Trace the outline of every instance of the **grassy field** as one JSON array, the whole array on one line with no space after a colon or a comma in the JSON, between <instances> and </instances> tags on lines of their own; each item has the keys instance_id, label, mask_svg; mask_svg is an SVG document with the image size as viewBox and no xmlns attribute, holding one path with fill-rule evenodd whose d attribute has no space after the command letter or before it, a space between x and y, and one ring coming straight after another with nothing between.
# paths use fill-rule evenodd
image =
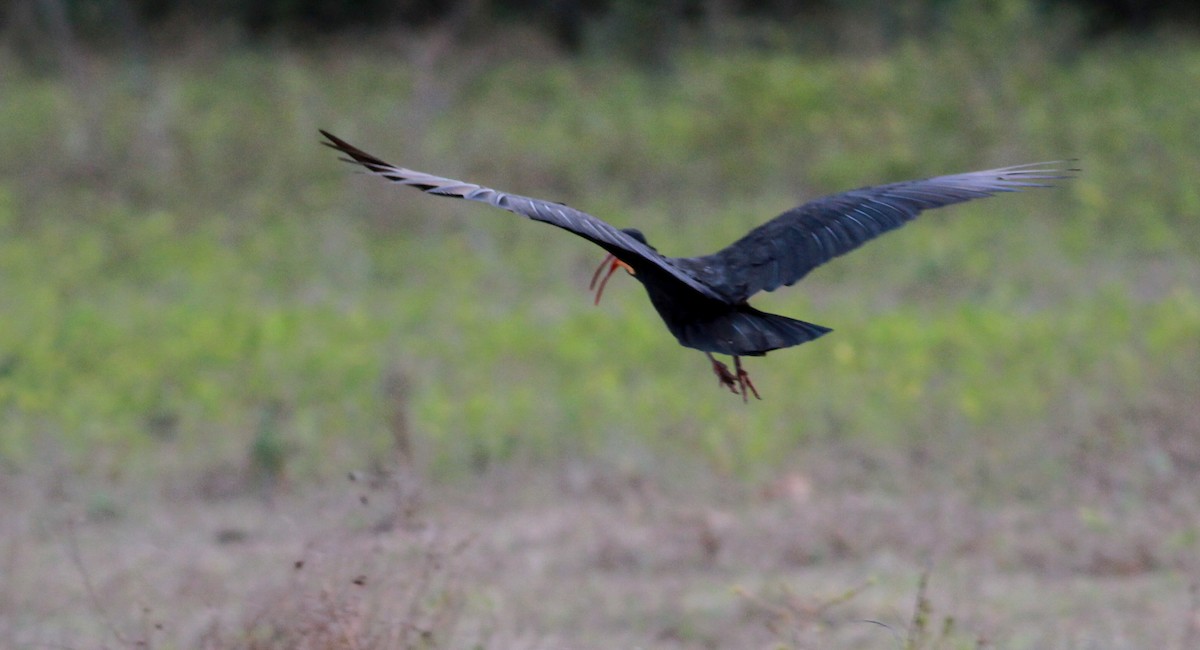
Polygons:
<instances>
[{"instance_id":1,"label":"grassy field","mask_svg":"<svg viewBox=\"0 0 1200 650\"><path fill-rule=\"evenodd\" d=\"M419 36L298 49L233 47L200 40L142 60L97 55L48 73L0 51L0 420L0 639L10 647L303 647L379 647L975 647L1191 647L1200 621L1188 586L1200 578L1200 183L1200 44L1178 39L1082 44L1018 14L961 25L935 40L871 52L805 54L777 45L707 51L683 45L667 68L648 70L596 56L567 61L528 35L448 50ZM755 305L835 328L831 337L747 363L765 401L747 405L717 387L702 355L677 347L633 281L616 276L597 309L585 289L599 250L565 234L494 210L418 195L357 175L316 143L323 127L399 164L571 204L622 226L638 225L666 255L709 253L805 198L867 184L1032 161L1077 158L1082 173L1057 187L937 211Z\"/></svg>"}]
</instances>

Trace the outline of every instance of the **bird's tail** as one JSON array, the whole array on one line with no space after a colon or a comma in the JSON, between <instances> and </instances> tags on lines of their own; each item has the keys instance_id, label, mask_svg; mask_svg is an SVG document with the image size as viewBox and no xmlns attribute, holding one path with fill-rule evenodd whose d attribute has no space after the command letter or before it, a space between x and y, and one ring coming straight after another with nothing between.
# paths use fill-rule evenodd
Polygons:
<instances>
[{"instance_id":1,"label":"bird's tail","mask_svg":"<svg viewBox=\"0 0 1200 650\"><path fill-rule=\"evenodd\" d=\"M768 351L798 345L813 340L830 332L831 328L779 315L756 311L749 313L738 313L743 317L743 321L751 324L752 331L745 338L750 347L755 348L758 354L764 354ZM755 352L747 352L743 354L754 356Z\"/></svg>"},{"instance_id":2,"label":"bird's tail","mask_svg":"<svg viewBox=\"0 0 1200 650\"><path fill-rule=\"evenodd\" d=\"M694 324L679 339L684 345L705 351L738 356L761 356L773 350L795 346L815 339L833 330L826 327L775 314L767 313L745 306L740 310L723 314L713 320Z\"/></svg>"}]
</instances>

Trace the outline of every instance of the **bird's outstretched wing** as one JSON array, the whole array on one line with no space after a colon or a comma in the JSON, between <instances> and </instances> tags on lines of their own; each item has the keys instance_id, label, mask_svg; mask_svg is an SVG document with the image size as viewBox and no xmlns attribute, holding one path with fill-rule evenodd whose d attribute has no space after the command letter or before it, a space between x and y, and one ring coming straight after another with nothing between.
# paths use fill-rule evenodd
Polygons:
<instances>
[{"instance_id":1,"label":"bird's outstretched wing","mask_svg":"<svg viewBox=\"0 0 1200 650\"><path fill-rule=\"evenodd\" d=\"M769 291L795 283L815 268L833 258L852 251L866 242L911 220L924 210L1032 187L1049 187L1044 181L1071 177L1069 173L1079 170L1059 168L1062 162L1028 164L861 188L817 199L788 211L756 228L736 242L712 255L679 260L707 283L721 290L728 301L741 302L760 291Z\"/></svg>"},{"instance_id":2,"label":"bird's outstretched wing","mask_svg":"<svg viewBox=\"0 0 1200 650\"><path fill-rule=\"evenodd\" d=\"M627 233L593 216L560 203L512 194L465 182L436 176L392 165L354 146L324 130L319 131L328 140L322 143L348 156L342 160L360 165L370 173L400 184L417 188L427 193L482 202L534 220L550 224L571 232L598 245L635 268L651 265L709 298L720 300L721 296L646 244Z\"/></svg>"}]
</instances>

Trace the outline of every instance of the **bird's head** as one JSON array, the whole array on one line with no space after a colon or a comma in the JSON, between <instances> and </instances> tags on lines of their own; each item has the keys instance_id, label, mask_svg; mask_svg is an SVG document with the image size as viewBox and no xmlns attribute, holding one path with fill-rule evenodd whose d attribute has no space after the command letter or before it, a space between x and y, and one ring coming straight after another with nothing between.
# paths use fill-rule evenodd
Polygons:
<instances>
[{"instance_id":1,"label":"bird's head","mask_svg":"<svg viewBox=\"0 0 1200 650\"><path fill-rule=\"evenodd\" d=\"M604 289L609 279L618 269L623 268L631 275L636 275L636 271L631 266L614 255L610 253L599 266L593 275L589 289L596 291L594 303L598 305ZM640 230L633 228L620 229L624 233L655 252L658 251L648 243L644 235ZM601 280L601 275L607 267L608 271Z\"/></svg>"},{"instance_id":2,"label":"bird's head","mask_svg":"<svg viewBox=\"0 0 1200 650\"><path fill-rule=\"evenodd\" d=\"M645 236L640 230L633 228L626 228L621 231L630 236L651 249L657 252L656 248L649 244Z\"/></svg>"}]
</instances>

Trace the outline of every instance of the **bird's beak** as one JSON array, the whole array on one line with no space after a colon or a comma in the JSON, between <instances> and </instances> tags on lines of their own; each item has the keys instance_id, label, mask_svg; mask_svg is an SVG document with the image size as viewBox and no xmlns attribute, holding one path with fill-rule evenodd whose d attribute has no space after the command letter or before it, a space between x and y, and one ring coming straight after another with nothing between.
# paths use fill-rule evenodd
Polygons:
<instances>
[{"instance_id":1,"label":"bird's beak","mask_svg":"<svg viewBox=\"0 0 1200 650\"><path fill-rule=\"evenodd\" d=\"M604 289L608 281L617 270L621 268L625 269L630 275L635 275L633 268L612 254L608 254L596 270L589 285L589 290L596 290L596 295L594 301L595 306L599 304ZM607 265L608 271L601 281L600 276Z\"/></svg>"}]
</instances>

